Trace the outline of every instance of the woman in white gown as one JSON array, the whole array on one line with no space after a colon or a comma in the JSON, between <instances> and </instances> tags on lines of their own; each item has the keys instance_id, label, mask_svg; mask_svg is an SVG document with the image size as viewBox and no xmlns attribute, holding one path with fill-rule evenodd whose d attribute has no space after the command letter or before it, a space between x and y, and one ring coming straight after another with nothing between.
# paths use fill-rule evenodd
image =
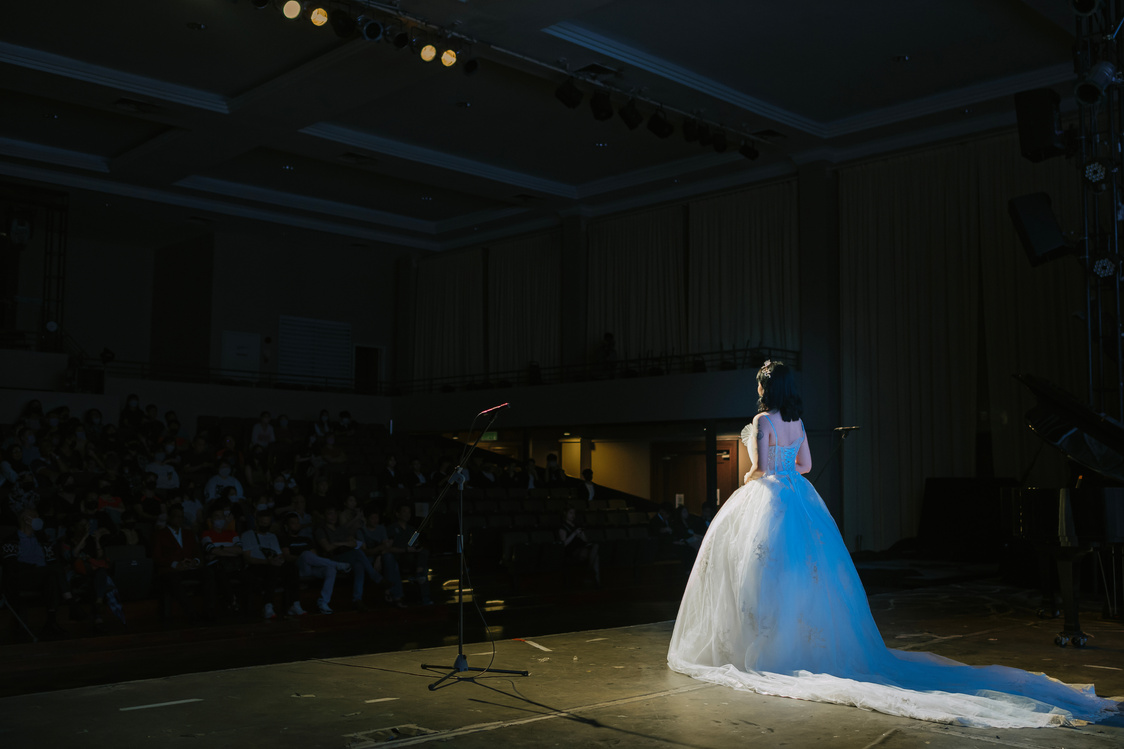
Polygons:
<instances>
[{"instance_id":1,"label":"woman in white gown","mask_svg":"<svg viewBox=\"0 0 1124 749\"><path fill-rule=\"evenodd\" d=\"M1020 727L1064 725L1076 719L1095 721L1117 710L1115 702L1097 697L1090 686L1078 689L1041 675L1001 666L972 667L932 654L887 649L871 615L865 592L834 521L819 495L802 475L812 468L801 417L802 407L791 368L780 362L767 362L758 373L759 413L742 434L753 464L746 483L731 495L709 526L686 587L669 648L668 663L672 670L709 682L758 693L850 705L906 717L980 727Z\"/></svg>"}]
</instances>

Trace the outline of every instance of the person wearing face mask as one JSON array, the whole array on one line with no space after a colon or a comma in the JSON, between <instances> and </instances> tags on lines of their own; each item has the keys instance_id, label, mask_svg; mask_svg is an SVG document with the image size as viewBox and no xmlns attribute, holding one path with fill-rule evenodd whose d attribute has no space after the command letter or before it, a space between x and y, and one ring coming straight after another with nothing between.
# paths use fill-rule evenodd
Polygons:
<instances>
[{"instance_id":1,"label":"person wearing face mask","mask_svg":"<svg viewBox=\"0 0 1124 749\"><path fill-rule=\"evenodd\" d=\"M287 516L292 510L292 501L294 494L292 490L288 488L286 482L282 476L279 475L272 480L270 488L266 494L274 509L277 514L282 517Z\"/></svg>"},{"instance_id":2,"label":"person wearing face mask","mask_svg":"<svg viewBox=\"0 0 1124 749\"><path fill-rule=\"evenodd\" d=\"M104 430L102 413L98 409L94 408L87 411L83 418L84 428L88 438L96 444L100 442L104 434Z\"/></svg>"},{"instance_id":3,"label":"person wearing face mask","mask_svg":"<svg viewBox=\"0 0 1124 749\"><path fill-rule=\"evenodd\" d=\"M120 431L133 435L137 434L141 429L144 419L144 414L139 405L139 398L136 394L131 394L127 397L125 407L122 411L119 418L118 423Z\"/></svg>"},{"instance_id":4,"label":"person wearing face mask","mask_svg":"<svg viewBox=\"0 0 1124 749\"><path fill-rule=\"evenodd\" d=\"M145 468L146 474L150 473L156 476L156 490L168 490L180 488L180 478L174 466L168 463L166 452L158 451L153 454L151 462Z\"/></svg>"},{"instance_id":5,"label":"person wearing face mask","mask_svg":"<svg viewBox=\"0 0 1124 749\"><path fill-rule=\"evenodd\" d=\"M218 473L208 480L204 488L204 498L209 501L217 499L224 495L226 489L232 487L236 488L236 496L241 499L244 495L242 483L232 473L232 467L230 462L224 460L219 463Z\"/></svg>"},{"instance_id":6,"label":"person wearing face mask","mask_svg":"<svg viewBox=\"0 0 1124 749\"><path fill-rule=\"evenodd\" d=\"M241 537L237 530L234 516L226 502L219 502L212 506L206 528L201 534L200 541L203 548L205 564L213 569L220 596L233 614L239 607L233 593L235 581L239 581L242 592L247 591L244 575L243 550Z\"/></svg>"},{"instance_id":7,"label":"person wearing face mask","mask_svg":"<svg viewBox=\"0 0 1124 749\"><path fill-rule=\"evenodd\" d=\"M65 631L59 626L57 610L63 602L71 603L74 599L67 585L65 571L56 555L54 545L48 542L43 534L43 521L34 508L25 508L18 514L18 526L15 533L4 540L0 550L4 572L3 578L6 598L15 605L19 604L21 591L38 592L42 594L47 610L47 621L42 634L47 637L64 635Z\"/></svg>"}]
</instances>

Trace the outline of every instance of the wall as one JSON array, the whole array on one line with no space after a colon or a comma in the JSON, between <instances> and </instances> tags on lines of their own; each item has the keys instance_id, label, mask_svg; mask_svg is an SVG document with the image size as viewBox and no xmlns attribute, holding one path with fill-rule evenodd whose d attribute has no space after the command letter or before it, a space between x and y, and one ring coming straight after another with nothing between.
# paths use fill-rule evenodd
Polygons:
<instances>
[{"instance_id":1,"label":"wall","mask_svg":"<svg viewBox=\"0 0 1124 749\"><path fill-rule=\"evenodd\" d=\"M649 442L595 440L592 446L591 457L591 465L595 483L647 499L651 498L650 467L650 459L651 447Z\"/></svg>"},{"instance_id":2,"label":"wall","mask_svg":"<svg viewBox=\"0 0 1124 749\"><path fill-rule=\"evenodd\" d=\"M223 331L254 333L273 339L275 354L279 315L289 315L351 324L353 344L391 349L394 336L394 258L398 250L382 247L354 246L343 238L272 228L218 234L215 241L210 367L220 366ZM276 372L276 355L262 367L267 372ZM383 377L390 375L384 357Z\"/></svg>"}]
</instances>

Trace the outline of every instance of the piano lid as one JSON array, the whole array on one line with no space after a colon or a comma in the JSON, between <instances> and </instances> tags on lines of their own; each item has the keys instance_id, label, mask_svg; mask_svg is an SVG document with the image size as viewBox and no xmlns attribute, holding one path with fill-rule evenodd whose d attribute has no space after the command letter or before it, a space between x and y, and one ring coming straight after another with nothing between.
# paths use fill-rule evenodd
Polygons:
<instances>
[{"instance_id":1,"label":"piano lid","mask_svg":"<svg viewBox=\"0 0 1124 749\"><path fill-rule=\"evenodd\" d=\"M1090 407L1043 378L1032 375L1014 375L1017 379L1030 389L1037 399L1037 404L1026 413L1029 427L1040 437L1060 450L1073 461L1108 478L1124 482L1124 427L1108 416L1095 413Z\"/></svg>"}]
</instances>

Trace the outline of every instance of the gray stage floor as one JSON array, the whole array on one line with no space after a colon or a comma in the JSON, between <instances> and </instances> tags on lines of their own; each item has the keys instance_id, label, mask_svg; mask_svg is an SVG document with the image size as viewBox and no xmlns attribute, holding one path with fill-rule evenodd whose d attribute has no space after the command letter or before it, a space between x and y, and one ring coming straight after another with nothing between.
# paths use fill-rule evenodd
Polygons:
<instances>
[{"instance_id":1,"label":"gray stage floor","mask_svg":"<svg viewBox=\"0 0 1124 749\"><path fill-rule=\"evenodd\" d=\"M721 747L733 746L932 747L986 746L1091 748L1124 746L1124 720L1119 716L1101 724L1061 729L983 730L926 723L844 707L755 695L697 682L667 670L664 659L672 622L501 640L496 647L495 668L531 671L528 677L489 674L428 689L448 668L422 669L423 664L453 665L457 648L449 647L287 663L18 696L0 700L0 746L10 749L35 746L132 747L152 746L348 748L432 745L491 748L498 746ZM877 595L870 602L888 645L936 652L974 664L998 663L1047 672L1070 683L1095 682L1101 695L1124 699L1124 627L1087 612L1083 625L1093 637L1091 648L1056 648L1051 642L1057 624L1028 616L1034 602L1027 592L976 582ZM465 647L471 666L486 666L491 656L491 646L477 643Z\"/></svg>"}]
</instances>

